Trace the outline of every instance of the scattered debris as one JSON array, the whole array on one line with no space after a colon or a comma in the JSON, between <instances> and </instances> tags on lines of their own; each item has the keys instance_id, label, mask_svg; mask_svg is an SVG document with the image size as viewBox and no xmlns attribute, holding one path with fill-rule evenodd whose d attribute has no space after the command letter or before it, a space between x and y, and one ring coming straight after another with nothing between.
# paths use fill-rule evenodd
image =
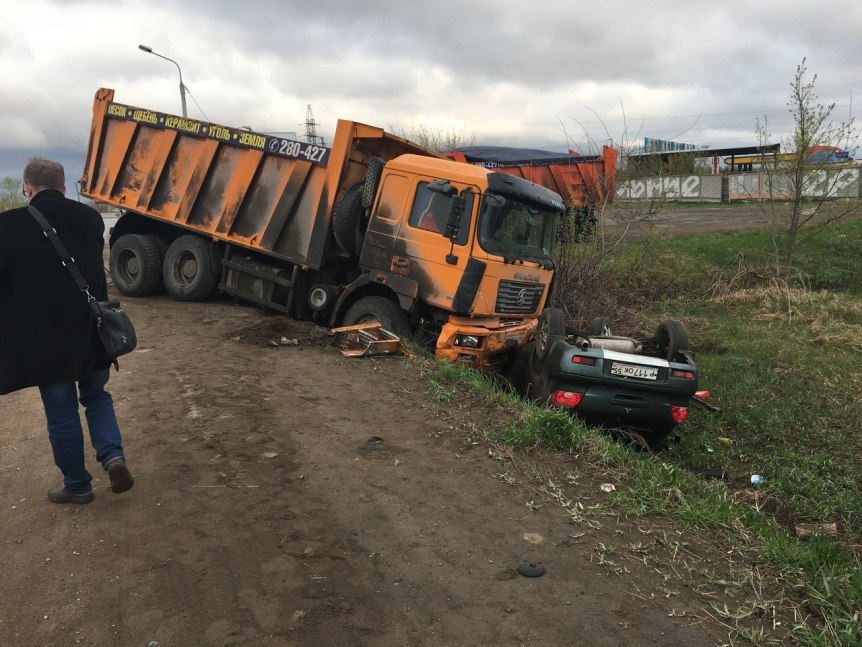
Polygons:
<instances>
[{"instance_id":1,"label":"scattered debris","mask_svg":"<svg viewBox=\"0 0 862 647\"><path fill-rule=\"evenodd\" d=\"M752 474L750 478L750 480L751 484L757 486L761 485L764 481L764 477L758 474Z\"/></svg>"},{"instance_id":2,"label":"scattered debris","mask_svg":"<svg viewBox=\"0 0 862 647\"><path fill-rule=\"evenodd\" d=\"M837 528L837 524L833 522L834 523L799 523L795 524L796 535L801 538L808 538L814 535L823 535L833 537L837 536L838 532Z\"/></svg>"},{"instance_id":3,"label":"scattered debris","mask_svg":"<svg viewBox=\"0 0 862 647\"><path fill-rule=\"evenodd\" d=\"M278 456L277 452L268 451L270 452L265 452L261 454L262 459L263 458L273 458Z\"/></svg>"},{"instance_id":4,"label":"scattered debris","mask_svg":"<svg viewBox=\"0 0 862 647\"><path fill-rule=\"evenodd\" d=\"M299 344L299 340L294 338L295 339L289 339L286 337L281 337L280 341L280 345L284 345L282 346L289 345L298 346Z\"/></svg>"},{"instance_id":5,"label":"scattered debris","mask_svg":"<svg viewBox=\"0 0 862 647\"><path fill-rule=\"evenodd\" d=\"M717 441L727 446L731 446L734 442L733 439L726 437L719 437L718 436Z\"/></svg>"},{"instance_id":6,"label":"scattered debris","mask_svg":"<svg viewBox=\"0 0 862 647\"><path fill-rule=\"evenodd\" d=\"M615 485L611 483L604 483L600 485L600 490L606 493L610 493L615 491L616 489Z\"/></svg>"},{"instance_id":7,"label":"scattered debris","mask_svg":"<svg viewBox=\"0 0 862 647\"><path fill-rule=\"evenodd\" d=\"M529 543L538 545L544 542L543 536L537 533L526 533L521 537Z\"/></svg>"},{"instance_id":8,"label":"scattered debris","mask_svg":"<svg viewBox=\"0 0 862 647\"><path fill-rule=\"evenodd\" d=\"M335 345L345 357L364 357L385 354L402 354L409 358L414 357L406 350L398 336L382 327L379 322L373 322L356 325L334 328L330 331L335 337Z\"/></svg>"}]
</instances>

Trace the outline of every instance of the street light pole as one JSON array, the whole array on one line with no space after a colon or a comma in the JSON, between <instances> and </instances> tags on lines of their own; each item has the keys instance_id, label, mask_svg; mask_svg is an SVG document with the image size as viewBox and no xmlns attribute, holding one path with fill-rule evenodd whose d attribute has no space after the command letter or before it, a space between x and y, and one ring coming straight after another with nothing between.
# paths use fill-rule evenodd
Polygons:
<instances>
[{"instance_id":1,"label":"street light pole","mask_svg":"<svg viewBox=\"0 0 862 647\"><path fill-rule=\"evenodd\" d=\"M182 74L181 69L178 63L172 59L155 52L152 48L147 45L139 44L139 49L145 52L150 53L173 63L177 67L179 74L179 86L181 98L182 112L183 117L187 118L187 111L185 91L186 89L182 79Z\"/></svg>"}]
</instances>

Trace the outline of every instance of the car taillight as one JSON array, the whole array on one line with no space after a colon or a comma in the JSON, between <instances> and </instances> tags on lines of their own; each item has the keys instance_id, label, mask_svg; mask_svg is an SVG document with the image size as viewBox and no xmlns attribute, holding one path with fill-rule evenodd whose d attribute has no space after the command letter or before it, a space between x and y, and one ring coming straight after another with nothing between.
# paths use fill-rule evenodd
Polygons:
<instances>
[{"instance_id":1,"label":"car taillight","mask_svg":"<svg viewBox=\"0 0 862 647\"><path fill-rule=\"evenodd\" d=\"M583 397L583 393L559 390L554 392L551 399L551 403L556 406L575 407L580 403Z\"/></svg>"},{"instance_id":2,"label":"car taillight","mask_svg":"<svg viewBox=\"0 0 862 647\"><path fill-rule=\"evenodd\" d=\"M688 408L680 406L671 406L671 415L673 420L677 423L681 423L685 421L688 416Z\"/></svg>"},{"instance_id":3,"label":"car taillight","mask_svg":"<svg viewBox=\"0 0 862 647\"><path fill-rule=\"evenodd\" d=\"M587 357L578 355L574 355L572 358L573 363L591 366L595 365L596 361L595 357Z\"/></svg>"},{"instance_id":4,"label":"car taillight","mask_svg":"<svg viewBox=\"0 0 862 647\"><path fill-rule=\"evenodd\" d=\"M674 369L672 372L672 376L674 377L688 379L694 379L695 377L694 372L685 370Z\"/></svg>"}]
</instances>

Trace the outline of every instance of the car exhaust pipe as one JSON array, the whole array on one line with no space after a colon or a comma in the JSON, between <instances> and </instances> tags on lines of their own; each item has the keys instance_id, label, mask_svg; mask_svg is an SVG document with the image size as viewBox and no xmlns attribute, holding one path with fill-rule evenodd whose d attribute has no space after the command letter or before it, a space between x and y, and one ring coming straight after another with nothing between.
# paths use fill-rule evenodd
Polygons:
<instances>
[{"instance_id":1,"label":"car exhaust pipe","mask_svg":"<svg viewBox=\"0 0 862 647\"><path fill-rule=\"evenodd\" d=\"M577 337L577 344L582 350L586 350L590 348L596 348L631 354L639 354L643 352L643 346L641 342L632 338L622 337L610 337Z\"/></svg>"}]
</instances>

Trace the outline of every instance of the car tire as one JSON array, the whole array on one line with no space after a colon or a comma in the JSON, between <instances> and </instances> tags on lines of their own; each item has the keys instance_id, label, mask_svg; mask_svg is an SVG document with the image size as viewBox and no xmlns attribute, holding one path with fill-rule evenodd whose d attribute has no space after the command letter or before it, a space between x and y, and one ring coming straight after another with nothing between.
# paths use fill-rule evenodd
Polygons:
<instances>
[{"instance_id":1,"label":"car tire","mask_svg":"<svg viewBox=\"0 0 862 647\"><path fill-rule=\"evenodd\" d=\"M109 258L109 268L114 285L122 295L135 297L146 296L155 292L158 288L161 281L161 256L159 248L148 236L141 234L125 234L117 239L111 248Z\"/></svg>"},{"instance_id":2,"label":"car tire","mask_svg":"<svg viewBox=\"0 0 862 647\"><path fill-rule=\"evenodd\" d=\"M668 361L674 361L680 351L684 351L689 349L689 343L687 331L684 325L681 321L674 319L668 319L660 323L657 328L655 334L656 343L660 354L665 357Z\"/></svg>"},{"instance_id":3,"label":"car tire","mask_svg":"<svg viewBox=\"0 0 862 647\"><path fill-rule=\"evenodd\" d=\"M606 317L596 317L591 320L589 328L589 335L592 337L609 337L613 335L611 323L610 319Z\"/></svg>"},{"instance_id":4,"label":"car tire","mask_svg":"<svg viewBox=\"0 0 862 647\"><path fill-rule=\"evenodd\" d=\"M561 310L554 308L546 308L541 314L539 318L535 334L535 354L538 359L543 361L547 356L550 348L554 341L565 336L566 331L565 324L565 315Z\"/></svg>"},{"instance_id":5,"label":"car tire","mask_svg":"<svg viewBox=\"0 0 862 647\"><path fill-rule=\"evenodd\" d=\"M203 301L209 299L217 288L220 276L213 268L212 250L209 242L196 235L184 235L173 241L166 252L162 268L162 275L167 292L176 300L185 301Z\"/></svg>"}]
</instances>

